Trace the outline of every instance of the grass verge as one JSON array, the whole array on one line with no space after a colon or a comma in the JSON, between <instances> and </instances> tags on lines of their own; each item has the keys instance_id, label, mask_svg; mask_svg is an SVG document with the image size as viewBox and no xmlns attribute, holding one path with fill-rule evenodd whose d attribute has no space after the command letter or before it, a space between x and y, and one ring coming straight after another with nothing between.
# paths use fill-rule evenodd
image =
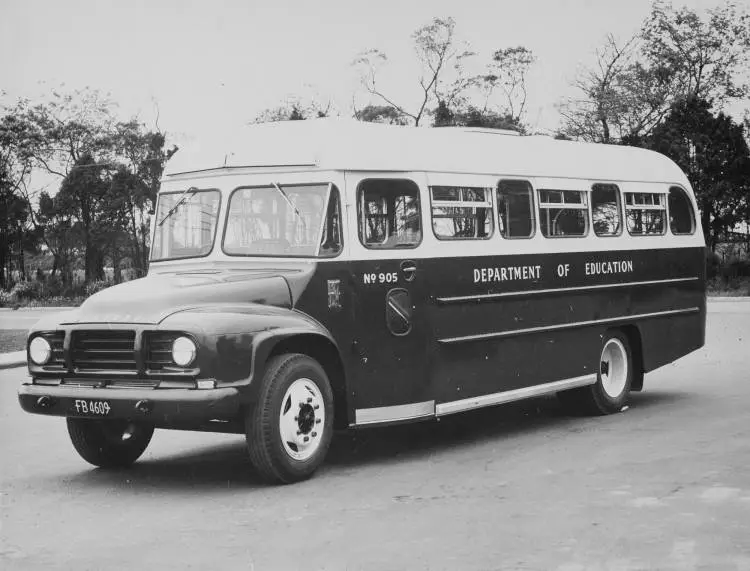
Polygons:
<instances>
[{"instance_id":1,"label":"grass verge","mask_svg":"<svg viewBox=\"0 0 750 571\"><path fill-rule=\"evenodd\" d=\"M27 330L0 330L0 353L5 353L19 351L25 349Z\"/></svg>"}]
</instances>

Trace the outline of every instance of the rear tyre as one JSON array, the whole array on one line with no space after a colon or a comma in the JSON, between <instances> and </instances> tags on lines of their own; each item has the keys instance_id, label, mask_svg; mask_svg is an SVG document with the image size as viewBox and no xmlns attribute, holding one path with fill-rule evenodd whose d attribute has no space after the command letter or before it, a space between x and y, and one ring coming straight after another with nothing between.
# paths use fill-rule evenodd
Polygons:
<instances>
[{"instance_id":1,"label":"rear tyre","mask_svg":"<svg viewBox=\"0 0 750 571\"><path fill-rule=\"evenodd\" d=\"M247 443L251 462L262 479L272 483L293 483L309 478L322 463L329 447L333 430L333 395L326 372L317 361L303 354L284 354L270 359L263 377L256 406L248 412L245 423Z\"/></svg>"},{"instance_id":2,"label":"rear tyre","mask_svg":"<svg viewBox=\"0 0 750 571\"><path fill-rule=\"evenodd\" d=\"M76 418L67 418L67 428L72 443L76 450L82 458L91 464L103 468L114 468L130 466L140 457L150 443L154 430L153 426L136 423L125 420L96 420Z\"/></svg>"},{"instance_id":3,"label":"rear tyre","mask_svg":"<svg viewBox=\"0 0 750 571\"><path fill-rule=\"evenodd\" d=\"M598 360L596 364L597 376L596 382L592 385L559 393L558 397L562 403L575 412L597 415L603 415L618 412L625 406L628 400L633 379L633 362L632 353L627 336L619 331L608 331L603 337Z\"/></svg>"}]
</instances>

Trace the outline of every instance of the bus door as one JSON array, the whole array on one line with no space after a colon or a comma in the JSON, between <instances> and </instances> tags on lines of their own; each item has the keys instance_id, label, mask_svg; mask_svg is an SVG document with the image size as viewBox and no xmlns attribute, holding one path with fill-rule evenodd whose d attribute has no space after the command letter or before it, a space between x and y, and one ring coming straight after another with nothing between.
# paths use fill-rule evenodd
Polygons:
<instances>
[{"instance_id":1,"label":"bus door","mask_svg":"<svg viewBox=\"0 0 750 571\"><path fill-rule=\"evenodd\" d=\"M425 355L427 333L425 272L418 254L424 230L422 216L422 196L415 178L402 175L389 176L378 173L371 176L347 174L347 195L352 202L348 206L349 227L357 230L349 233L352 247L351 278L353 301L352 359L355 364L353 383L356 424L399 421L427 416L434 414L434 404L428 393L428 374Z\"/></svg>"}]
</instances>

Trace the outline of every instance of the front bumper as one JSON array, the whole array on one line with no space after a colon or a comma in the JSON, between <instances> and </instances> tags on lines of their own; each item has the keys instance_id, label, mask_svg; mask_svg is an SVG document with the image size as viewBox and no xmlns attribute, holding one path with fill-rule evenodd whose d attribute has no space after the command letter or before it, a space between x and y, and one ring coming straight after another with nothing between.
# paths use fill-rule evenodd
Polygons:
<instances>
[{"instance_id":1,"label":"front bumper","mask_svg":"<svg viewBox=\"0 0 750 571\"><path fill-rule=\"evenodd\" d=\"M125 419L149 423L162 428L180 428L199 427L213 420L228 421L236 419L240 409L240 396L237 388L223 388L203 390L195 389L117 389L87 388L22 384L18 392L19 403L24 410L31 413L53 416L97 418L102 419ZM110 408L107 414L95 416L91 414L82 413L81 401L106 401Z\"/></svg>"}]
</instances>

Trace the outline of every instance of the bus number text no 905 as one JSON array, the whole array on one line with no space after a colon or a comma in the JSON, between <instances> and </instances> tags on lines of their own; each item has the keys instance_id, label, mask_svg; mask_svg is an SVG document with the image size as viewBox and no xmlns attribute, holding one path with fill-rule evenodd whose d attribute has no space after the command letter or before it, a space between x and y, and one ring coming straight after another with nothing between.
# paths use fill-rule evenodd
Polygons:
<instances>
[{"instance_id":1,"label":"bus number text no 905","mask_svg":"<svg viewBox=\"0 0 750 571\"><path fill-rule=\"evenodd\" d=\"M379 273L365 273L363 276L363 284L392 284L398 281L398 272L381 272Z\"/></svg>"}]
</instances>

